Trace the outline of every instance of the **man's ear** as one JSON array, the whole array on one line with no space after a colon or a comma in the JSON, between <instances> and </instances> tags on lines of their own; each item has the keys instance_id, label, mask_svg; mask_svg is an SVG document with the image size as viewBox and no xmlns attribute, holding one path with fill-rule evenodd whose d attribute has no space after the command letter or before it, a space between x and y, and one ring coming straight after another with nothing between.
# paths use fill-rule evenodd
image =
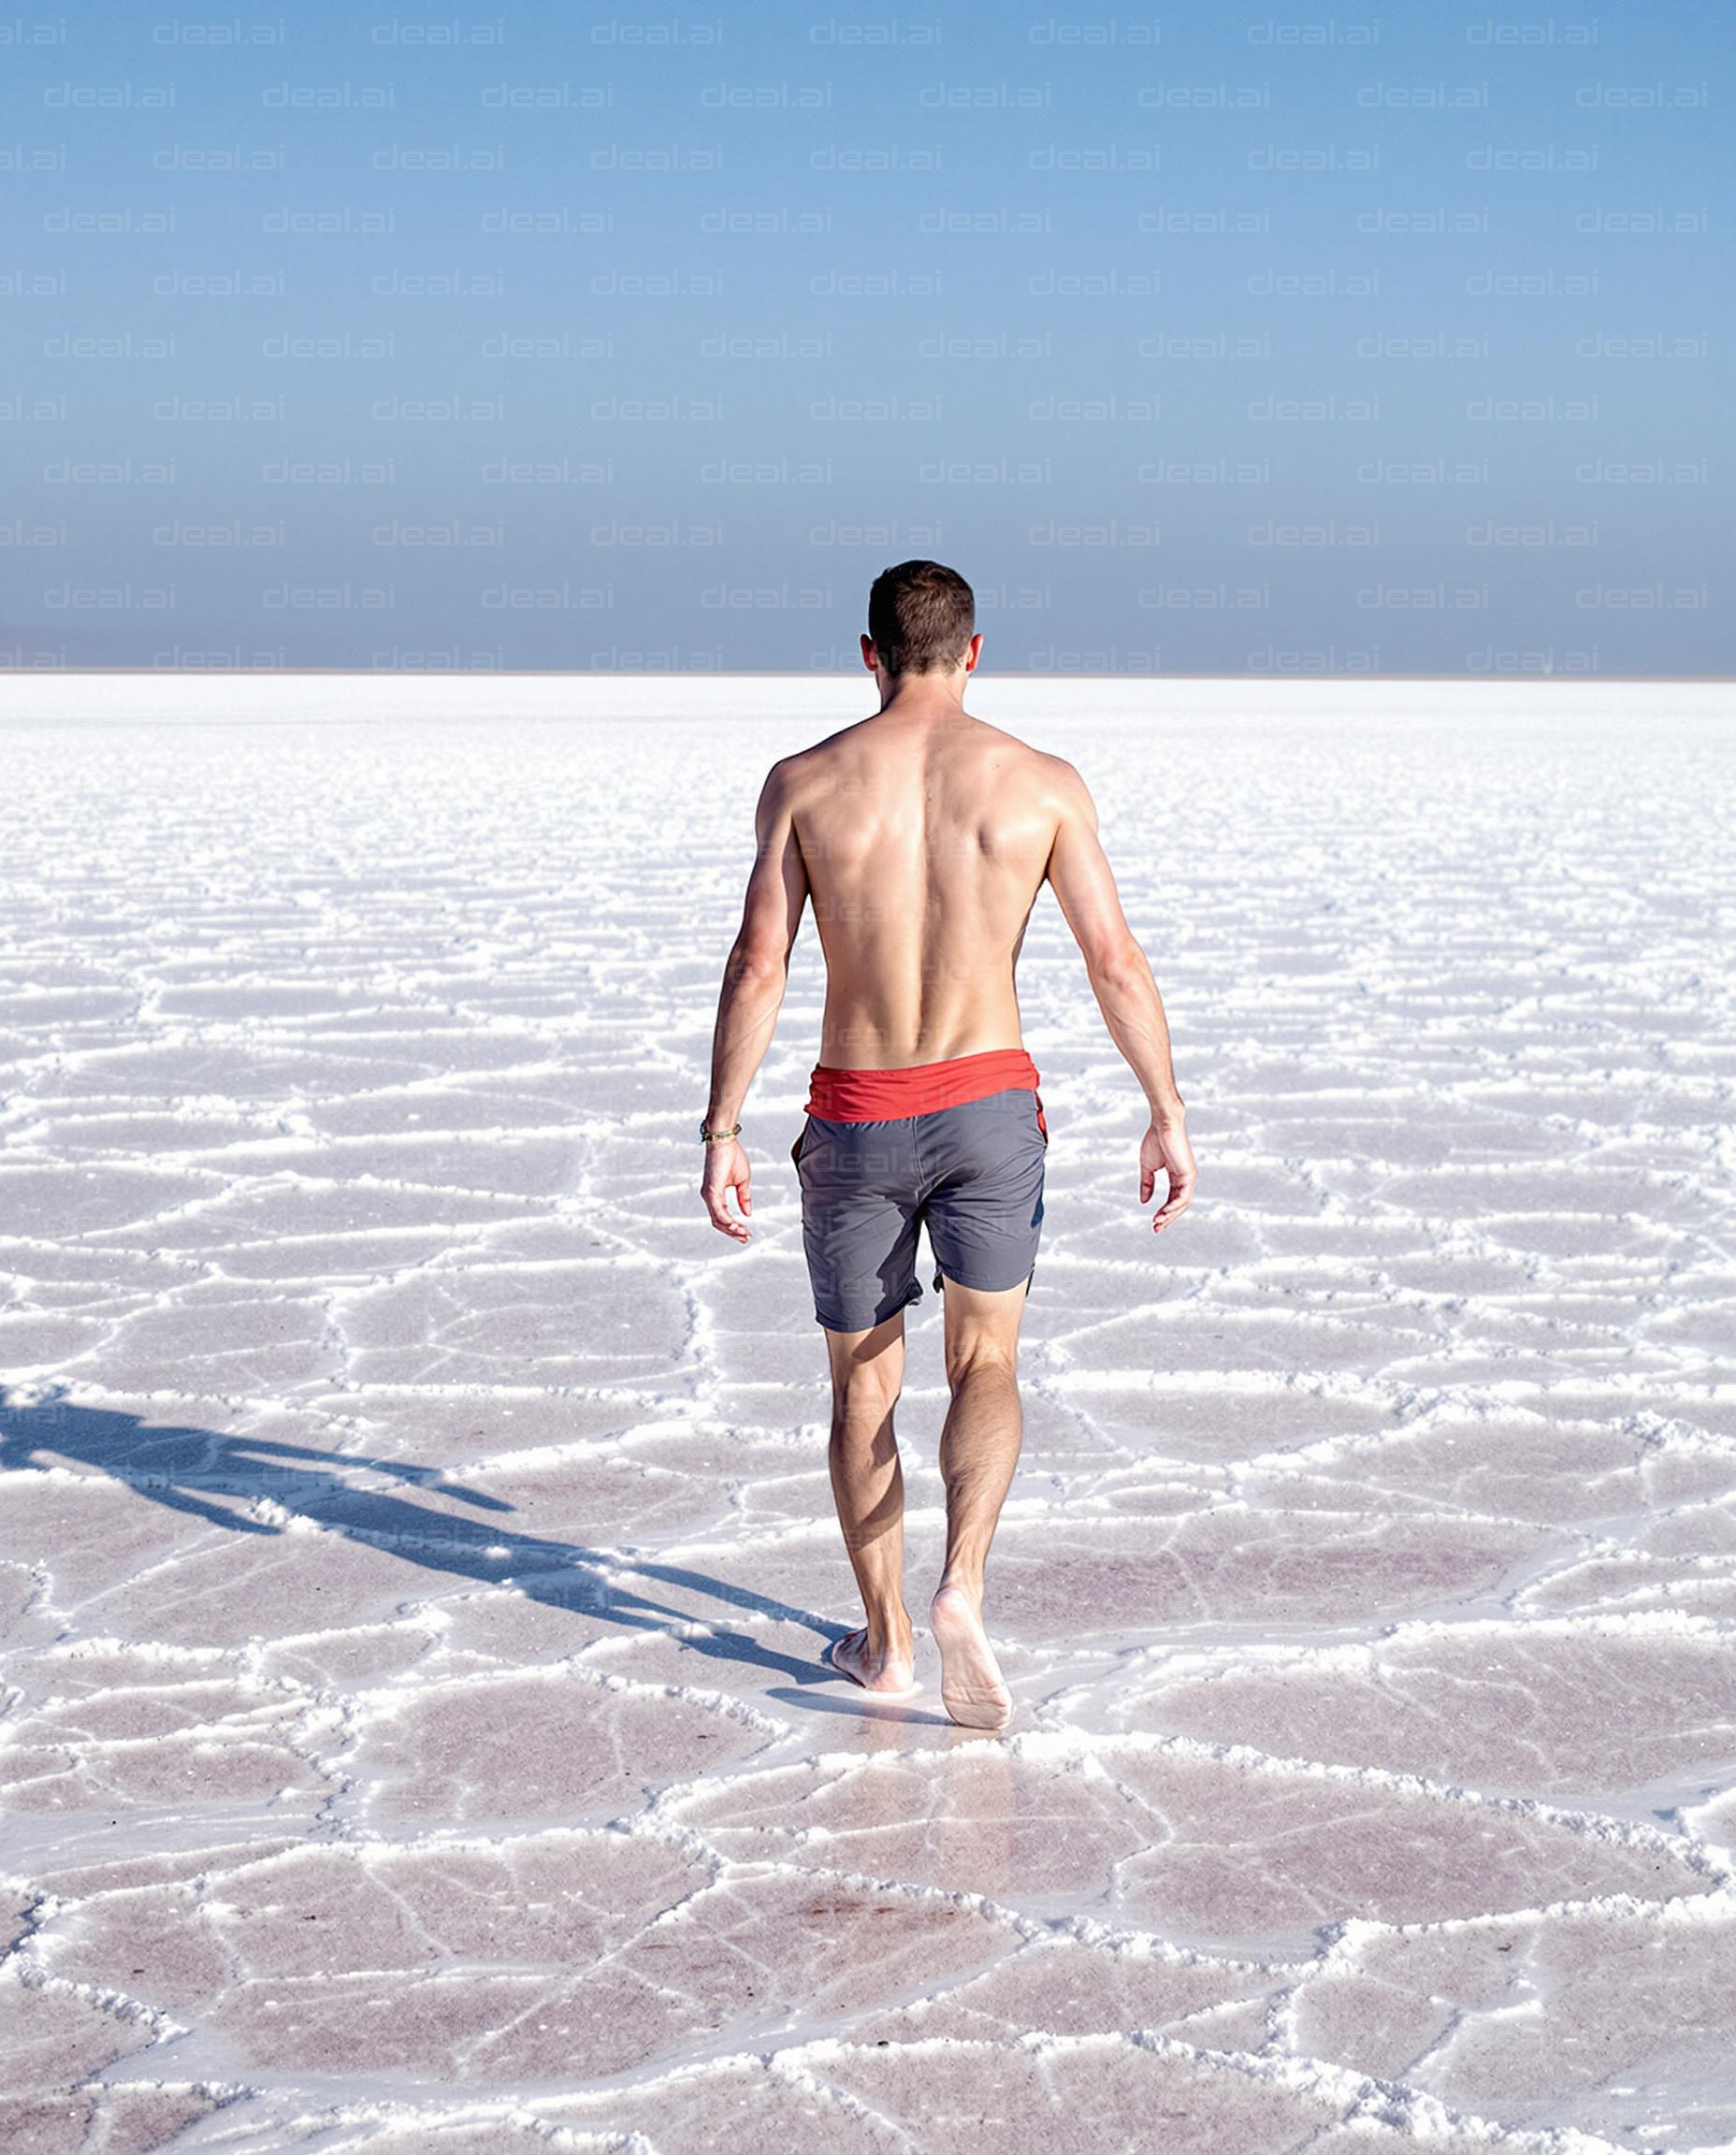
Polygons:
<instances>
[{"instance_id":1,"label":"man's ear","mask_svg":"<svg viewBox=\"0 0 1736 2155\"><path fill-rule=\"evenodd\" d=\"M870 637L865 633L861 636L861 648L865 668L872 672L876 669L876 657L874 644Z\"/></svg>"}]
</instances>

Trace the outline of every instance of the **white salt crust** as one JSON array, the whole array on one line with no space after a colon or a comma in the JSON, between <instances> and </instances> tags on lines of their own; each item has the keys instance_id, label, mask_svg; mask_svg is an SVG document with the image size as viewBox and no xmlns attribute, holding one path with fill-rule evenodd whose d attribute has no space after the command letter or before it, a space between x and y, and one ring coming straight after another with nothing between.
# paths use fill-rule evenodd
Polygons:
<instances>
[{"instance_id":1,"label":"white salt crust","mask_svg":"<svg viewBox=\"0 0 1736 2155\"><path fill-rule=\"evenodd\" d=\"M923 1622L945 1522L934 1445L945 1401L933 1296L913 1310L901 1431L921 1696L876 1706L818 1660L857 1614L829 1495L824 1382L789 1164L824 983L810 926L747 1113L756 1239L727 1248L694 1199L710 1029L766 764L864 709L843 681L158 681L0 682L9 819L0 947L0 2145L82 2155L493 2155L512 2151L1171 2149L1227 2155L1736 2150L1736 1406L1728 831L1736 826L1736 712L1719 686L982 682L972 707L1078 763L1165 997L1202 1175L1195 1208L1155 1241L1136 1201L1141 1110L1047 894L1026 937L1020 989L1051 1132L1045 1237L1024 1333L1025 1448L991 1565L989 1614L1017 1707L1003 1739L951 1728Z\"/></svg>"}]
</instances>

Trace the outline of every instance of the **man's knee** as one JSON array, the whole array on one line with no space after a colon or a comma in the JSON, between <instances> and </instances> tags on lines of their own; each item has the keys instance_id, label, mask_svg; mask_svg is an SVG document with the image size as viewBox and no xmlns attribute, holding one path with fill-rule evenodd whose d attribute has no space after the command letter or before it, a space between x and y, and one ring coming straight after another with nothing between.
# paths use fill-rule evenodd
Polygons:
<instances>
[{"instance_id":1,"label":"man's knee","mask_svg":"<svg viewBox=\"0 0 1736 2155\"><path fill-rule=\"evenodd\" d=\"M840 1356L832 1368L833 1422L858 1427L875 1428L890 1416L902 1393L902 1355L890 1352Z\"/></svg>"},{"instance_id":2,"label":"man's knee","mask_svg":"<svg viewBox=\"0 0 1736 2155\"><path fill-rule=\"evenodd\" d=\"M902 1385L880 1377L849 1375L834 1381L833 1405L838 1414L852 1421L877 1419L890 1412L901 1396Z\"/></svg>"},{"instance_id":3,"label":"man's knee","mask_svg":"<svg viewBox=\"0 0 1736 2155\"><path fill-rule=\"evenodd\" d=\"M996 1372L1009 1379L1015 1375L1019 1340L1029 1288L1028 1279L1015 1287L997 1291L967 1289L949 1280L946 1286L944 1352L948 1382L954 1392L974 1377Z\"/></svg>"},{"instance_id":4,"label":"man's knee","mask_svg":"<svg viewBox=\"0 0 1736 2155\"><path fill-rule=\"evenodd\" d=\"M946 1371L949 1386L955 1394L964 1384L992 1374L1010 1381L1017 1377L1017 1329L1010 1333L1004 1327L991 1330L965 1328L946 1341L945 1354Z\"/></svg>"}]
</instances>

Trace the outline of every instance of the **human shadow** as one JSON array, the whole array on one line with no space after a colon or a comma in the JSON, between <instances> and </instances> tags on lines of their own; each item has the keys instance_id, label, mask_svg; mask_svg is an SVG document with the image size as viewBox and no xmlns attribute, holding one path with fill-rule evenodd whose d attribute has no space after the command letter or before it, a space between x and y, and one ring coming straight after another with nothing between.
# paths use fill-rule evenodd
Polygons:
<instances>
[{"instance_id":1,"label":"human shadow","mask_svg":"<svg viewBox=\"0 0 1736 2155\"><path fill-rule=\"evenodd\" d=\"M624 1570L810 1628L822 1640L844 1637L849 1627L820 1622L806 1612L690 1568L621 1557L595 1548L505 1530L489 1520L425 1508L388 1491L356 1488L351 1478L360 1473L382 1475L496 1514L514 1511L511 1504L453 1480L439 1468L191 1426L148 1427L137 1415L74 1405L61 1387L28 1404L0 1391L0 1470L46 1470L65 1461L80 1461L166 1507L245 1535L279 1535L282 1526L213 1500L224 1495L268 1502L355 1543L388 1551L425 1569L498 1585L509 1583L530 1598L649 1632L693 1624L693 1614L622 1584L614 1574ZM754 1666L804 1685L835 1681L829 1667L767 1648L746 1632L714 1628L695 1634L671 1631L682 1647L702 1655Z\"/></svg>"}]
</instances>

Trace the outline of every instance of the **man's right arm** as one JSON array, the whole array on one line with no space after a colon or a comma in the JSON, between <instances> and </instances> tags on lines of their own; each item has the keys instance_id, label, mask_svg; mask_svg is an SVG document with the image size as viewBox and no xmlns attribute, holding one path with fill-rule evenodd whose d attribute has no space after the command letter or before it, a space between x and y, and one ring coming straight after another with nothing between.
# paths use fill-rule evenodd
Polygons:
<instances>
[{"instance_id":1,"label":"man's right arm","mask_svg":"<svg viewBox=\"0 0 1736 2155\"><path fill-rule=\"evenodd\" d=\"M1150 1105L1151 1129L1141 1150L1141 1204L1150 1200L1160 1167L1168 1174L1169 1193L1152 1223L1159 1230L1190 1202L1196 1173L1185 1132L1185 1108L1176 1085L1164 1008L1149 961L1124 918L1113 875L1099 840L1096 811L1088 788L1073 766L1052 757L1059 818L1046 874L1085 961L1089 980L1112 1039L1139 1080Z\"/></svg>"}]
</instances>

